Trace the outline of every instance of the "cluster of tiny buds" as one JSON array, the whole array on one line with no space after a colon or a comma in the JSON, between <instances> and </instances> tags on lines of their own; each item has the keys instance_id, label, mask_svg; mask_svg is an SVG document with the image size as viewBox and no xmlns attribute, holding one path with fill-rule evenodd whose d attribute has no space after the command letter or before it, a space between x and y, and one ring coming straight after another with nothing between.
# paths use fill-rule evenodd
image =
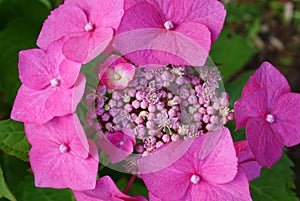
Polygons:
<instances>
[{"instance_id":1,"label":"cluster of tiny buds","mask_svg":"<svg viewBox=\"0 0 300 201\"><path fill-rule=\"evenodd\" d=\"M87 122L89 126L93 126L96 130L100 130L104 133L112 133L123 130L121 128L130 128L134 130L137 141L135 148L136 153L145 155L170 142L182 139L193 138L208 132L220 129L229 120L233 120L234 114L229 111L229 97L227 93L223 92L221 93L217 92L221 78L219 71L215 68L205 66L201 68L169 65L162 68L156 69L149 69L137 68L135 74L134 78L125 89L109 89L100 82L95 93L88 94L86 98L87 104L96 106L88 112L88 118Z\"/></svg>"}]
</instances>

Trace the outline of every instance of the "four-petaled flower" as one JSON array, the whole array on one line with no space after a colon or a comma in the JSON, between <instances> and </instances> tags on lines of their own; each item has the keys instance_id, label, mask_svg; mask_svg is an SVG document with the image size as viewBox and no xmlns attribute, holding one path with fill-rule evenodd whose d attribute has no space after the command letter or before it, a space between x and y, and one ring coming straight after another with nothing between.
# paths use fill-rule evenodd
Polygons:
<instances>
[{"instance_id":1,"label":"four-petaled flower","mask_svg":"<svg viewBox=\"0 0 300 201\"><path fill-rule=\"evenodd\" d=\"M95 188L98 169L98 151L94 142L87 140L85 133L77 116L75 115L66 115L68 116L54 118L54 119L43 125L39 125L30 123L25 123L25 127L26 135L32 147L29 153L30 163L35 179L35 185L39 187L64 188L70 188L74 190L87 190Z\"/></svg>"},{"instance_id":2,"label":"four-petaled flower","mask_svg":"<svg viewBox=\"0 0 300 201\"><path fill-rule=\"evenodd\" d=\"M259 164L263 166L270 167L279 160L282 154L282 149L284 145L288 146L293 146L300 143L300 94L292 93L291 94L289 85L283 75L273 66L269 63L265 62L261 66L250 78L242 93L242 98L235 103L236 126L237 130L246 124L246 135L251 149Z\"/></svg>"},{"instance_id":3,"label":"four-petaled flower","mask_svg":"<svg viewBox=\"0 0 300 201\"><path fill-rule=\"evenodd\" d=\"M65 38L65 43L63 47L63 53L70 59L82 63L86 63L90 61L100 54L108 45L112 39L115 31L117 28L123 15L123 8L124 0L78 0L66 0L63 5L53 11L44 24L37 41L38 46L45 49L53 42L58 39Z\"/></svg>"},{"instance_id":4,"label":"four-petaled flower","mask_svg":"<svg viewBox=\"0 0 300 201\"><path fill-rule=\"evenodd\" d=\"M51 44L46 51L39 49L34 49L22 51L19 54L19 76L22 83L15 100L11 114L11 118L18 121L42 124L47 122L56 116L63 116L73 113L76 109L83 95L85 88L85 78L83 75L79 75L81 64L66 59L62 52L63 41L59 40Z\"/></svg>"},{"instance_id":5,"label":"four-petaled flower","mask_svg":"<svg viewBox=\"0 0 300 201\"><path fill-rule=\"evenodd\" d=\"M232 139L228 129L223 129L220 131L206 134L195 139L193 143L184 155L174 163L163 169L150 173L141 174L141 177L145 183L149 192L150 201L158 200L163 201L179 201L194 200L209 201L213 200L217 201L230 200L251 200L247 178L241 169L239 170L235 151ZM139 169L142 173L144 167L138 161ZM156 157L157 163L160 163L160 159ZM156 152L163 151L164 148L158 151Z\"/></svg>"}]
</instances>

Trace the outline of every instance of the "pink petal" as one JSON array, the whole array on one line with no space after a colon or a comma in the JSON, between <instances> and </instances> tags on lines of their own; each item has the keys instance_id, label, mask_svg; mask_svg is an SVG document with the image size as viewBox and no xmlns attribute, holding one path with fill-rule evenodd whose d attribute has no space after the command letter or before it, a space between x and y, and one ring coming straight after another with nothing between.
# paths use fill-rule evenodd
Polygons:
<instances>
[{"instance_id":1,"label":"pink petal","mask_svg":"<svg viewBox=\"0 0 300 201\"><path fill-rule=\"evenodd\" d=\"M237 153L238 161L238 162L240 166L246 174L247 177L249 181L250 181L260 176L260 172L262 167L259 165L254 157L253 153L250 148L247 140L245 140L243 141L235 142L234 145Z\"/></svg>"},{"instance_id":2,"label":"pink petal","mask_svg":"<svg viewBox=\"0 0 300 201\"><path fill-rule=\"evenodd\" d=\"M250 118L255 117L265 118L268 109L267 106L267 90L265 89L258 89L258 90L247 96L240 99L240 100L236 101L234 105L235 117L236 125L236 129L238 129L244 126Z\"/></svg>"},{"instance_id":3,"label":"pink petal","mask_svg":"<svg viewBox=\"0 0 300 201\"><path fill-rule=\"evenodd\" d=\"M28 88L24 85L22 85L19 90L16 97L12 110L11 114L11 118L16 121L27 122L35 123L39 124L43 124L47 122L53 118L53 115L47 110L45 110L45 105L47 100L49 96L45 95L45 91L38 91ZM48 91L51 96L51 93L48 89Z\"/></svg>"},{"instance_id":4,"label":"pink petal","mask_svg":"<svg viewBox=\"0 0 300 201\"><path fill-rule=\"evenodd\" d=\"M164 20L172 20L175 24L179 24L183 22L196 22L203 25L207 27L212 34L212 42L214 42L217 38L222 29L226 14L226 11L222 3L214 0L210 1L192 1L170 0L145 0L155 6L157 10L161 10L161 14Z\"/></svg>"},{"instance_id":5,"label":"pink petal","mask_svg":"<svg viewBox=\"0 0 300 201\"><path fill-rule=\"evenodd\" d=\"M243 170L239 170L238 173L235 178L231 182L224 184L212 184L205 182L201 182L197 185L193 185L191 188L191 192L190 194L192 198L192 199L189 200L196 201L200 200L203 201L222 201L226 200L235 201L250 201L252 200L250 194L249 188L249 184L246 175L241 171Z\"/></svg>"},{"instance_id":6,"label":"pink petal","mask_svg":"<svg viewBox=\"0 0 300 201\"><path fill-rule=\"evenodd\" d=\"M64 3L68 5L74 5L79 7L88 14L89 20L93 23L95 23L97 27L111 27L116 30L119 25L124 12L123 6L124 4L124 0L109 0L111 1L104 0L88 0L90 1L82 0L65 0Z\"/></svg>"},{"instance_id":7,"label":"pink petal","mask_svg":"<svg viewBox=\"0 0 300 201\"><path fill-rule=\"evenodd\" d=\"M124 5L125 9L126 10L132 7L136 4L142 2L146 2L146 0L125 0L124 4L125 2L125 7Z\"/></svg>"},{"instance_id":8,"label":"pink petal","mask_svg":"<svg viewBox=\"0 0 300 201\"><path fill-rule=\"evenodd\" d=\"M49 69L44 65L43 64L43 60L46 56L46 54L43 50L37 49L32 49L30 50L24 50L19 53L19 65L18 63L19 71L19 77L23 84L32 89L38 90L42 89L47 86L50 85L50 81L52 78L53 73L53 69Z\"/></svg>"},{"instance_id":9,"label":"pink petal","mask_svg":"<svg viewBox=\"0 0 300 201\"><path fill-rule=\"evenodd\" d=\"M201 176L205 180L216 184L220 184L229 182L233 180L237 173L237 161L236 154L230 132L227 128L222 130L222 134L214 148L210 154L204 159L199 164L199 172L201 172ZM215 133L209 133L206 135L212 135ZM201 147L202 149L206 147Z\"/></svg>"},{"instance_id":10,"label":"pink petal","mask_svg":"<svg viewBox=\"0 0 300 201\"><path fill-rule=\"evenodd\" d=\"M108 176L103 176L105 177L100 178L97 182L96 188L94 190L84 191L73 191L74 194L77 201L123 201L121 200L128 201L146 201L146 199L145 198L141 196L137 196L131 197L122 193L117 187L112 179Z\"/></svg>"},{"instance_id":11,"label":"pink petal","mask_svg":"<svg viewBox=\"0 0 300 201\"><path fill-rule=\"evenodd\" d=\"M275 130L275 132L266 120L259 118L252 118L247 122L246 129L246 134L249 144L250 147L256 159L259 164L265 167L270 167L279 160L282 154L283 143L280 134L279 136Z\"/></svg>"},{"instance_id":12,"label":"pink petal","mask_svg":"<svg viewBox=\"0 0 300 201\"><path fill-rule=\"evenodd\" d=\"M98 164L97 155L89 155L89 145L87 144L87 140L82 127L78 130L80 122L74 114L54 119L53 120L43 125L29 124L25 124L25 129L28 139L32 146L32 148L29 154L31 166L34 173L36 186L41 187L64 188L69 188L77 190L82 190L93 189L95 186L98 169ZM90 145L92 153L95 153L96 146L92 143ZM68 149L63 152L61 148L62 145Z\"/></svg>"},{"instance_id":13,"label":"pink petal","mask_svg":"<svg viewBox=\"0 0 300 201\"><path fill-rule=\"evenodd\" d=\"M108 136L104 135L99 137L98 144L99 146L103 151L105 153L108 155L112 164L120 162L123 160L133 152L133 148L135 145L135 139L134 137L130 135L131 131L129 133L127 128L126 131L113 133L108 134Z\"/></svg>"},{"instance_id":14,"label":"pink petal","mask_svg":"<svg viewBox=\"0 0 300 201\"><path fill-rule=\"evenodd\" d=\"M104 28L100 27L102 28L98 28L93 32L84 34L79 36L73 37L67 40L63 48L63 52L66 57L71 60L81 63L87 63L89 62L96 57L99 56L102 51L107 47L111 40L113 35L113 31L112 28L106 27Z\"/></svg>"},{"instance_id":15,"label":"pink petal","mask_svg":"<svg viewBox=\"0 0 300 201\"><path fill-rule=\"evenodd\" d=\"M45 21L37 41L38 47L45 49L53 42L64 37L68 38L72 36L73 37L81 34L85 32L84 28L88 22L85 13L79 8L75 6L69 5L62 5L50 13L51 14L46 21Z\"/></svg>"},{"instance_id":16,"label":"pink petal","mask_svg":"<svg viewBox=\"0 0 300 201\"><path fill-rule=\"evenodd\" d=\"M280 135L285 145L291 147L289 146L294 146L300 143L300 94L294 93L286 93L278 98L278 100L274 102L274 104L273 111L271 112L275 119L275 121L271 126L274 131Z\"/></svg>"},{"instance_id":17,"label":"pink petal","mask_svg":"<svg viewBox=\"0 0 300 201\"><path fill-rule=\"evenodd\" d=\"M275 100L284 93L288 92L290 91L290 87L286 79L273 65L268 62L264 62L254 74L250 77L248 82L244 88L242 94L243 98L244 97L248 95L261 88L265 88L267 91L268 103L268 107L271 107L274 101Z\"/></svg>"},{"instance_id":18,"label":"pink petal","mask_svg":"<svg viewBox=\"0 0 300 201\"><path fill-rule=\"evenodd\" d=\"M50 95L46 102L45 107L46 110L50 112L53 116L62 116L75 112L80 101L83 95L85 87L85 83L86 83L85 79L83 75L80 75L80 76L75 84L74 88L68 89L62 88L62 87L54 89L54 93Z\"/></svg>"}]
</instances>

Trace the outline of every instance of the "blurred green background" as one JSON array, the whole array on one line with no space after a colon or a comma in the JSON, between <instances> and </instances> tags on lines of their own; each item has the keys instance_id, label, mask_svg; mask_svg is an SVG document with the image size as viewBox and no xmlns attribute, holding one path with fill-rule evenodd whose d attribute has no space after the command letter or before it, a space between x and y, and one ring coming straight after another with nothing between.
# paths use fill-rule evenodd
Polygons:
<instances>
[{"instance_id":1,"label":"blurred green background","mask_svg":"<svg viewBox=\"0 0 300 201\"><path fill-rule=\"evenodd\" d=\"M231 104L240 97L241 91L249 76L263 61L268 60L280 69L287 78L294 92L300 92L300 0L289 1L285 0L262 0L258 1L234 0L223 0L227 10L227 16L224 28L219 38L212 48L211 57L218 66L224 77L225 89L231 94ZM9 119L10 112L17 90L20 85L17 68L19 51L36 47L35 42L44 21L52 9L56 8L62 1L56 0L0 0L0 120ZM29 146L24 137L22 124L7 121L5 125L0 123L0 161L0 200L18 200L22 201L47 200L73 200L72 193L68 190L39 189L34 187L33 179L28 162L27 151ZM269 170L263 170L261 179L256 180L251 183L251 192L254 200L298 200L295 194L300 195L300 146L287 149L289 158L285 155L275 167ZM133 187L132 194L146 194L145 188L139 182ZM235 140L243 139L244 135L239 132L232 131ZM125 187L127 176L116 181L120 187ZM231 129L235 125L228 125Z\"/></svg>"}]
</instances>

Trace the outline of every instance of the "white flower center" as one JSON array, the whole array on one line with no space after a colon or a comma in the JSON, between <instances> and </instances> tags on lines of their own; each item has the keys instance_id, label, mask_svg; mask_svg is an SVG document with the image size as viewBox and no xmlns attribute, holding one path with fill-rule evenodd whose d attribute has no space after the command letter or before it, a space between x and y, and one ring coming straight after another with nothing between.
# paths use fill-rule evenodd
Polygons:
<instances>
[{"instance_id":1,"label":"white flower center","mask_svg":"<svg viewBox=\"0 0 300 201\"><path fill-rule=\"evenodd\" d=\"M120 141L121 142L119 143L122 147L124 145L124 141Z\"/></svg>"},{"instance_id":2,"label":"white flower center","mask_svg":"<svg viewBox=\"0 0 300 201\"><path fill-rule=\"evenodd\" d=\"M170 21L166 21L164 24L165 29L170 30L174 28L174 26L172 22Z\"/></svg>"},{"instance_id":3,"label":"white flower center","mask_svg":"<svg viewBox=\"0 0 300 201\"><path fill-rule=\"evenodd\" d=\"M194 184L198 184L200 181L201 180L199 176L194 174L193 174L190 179L190 181Z\"/></svg>"},{"instance_id":4,"label":"white flower center","mask_svg":"<svg viewBox=\"0 0 300 201\"><path fill-rule=\"evenodd\" d=\"M61 144L59 148L60 152L62 153L66 153L69 149L69 147L63 144Z\"/></svg>"},{"instance_id":5,"label":"white flower center","mask_svg":"<svg viewBox=\"0 0 300 201\"><path fill-rule=\"evenodd\" d=\"M270 123L273 123L275 120L274 116L272 114L268 114L266 117L266 121Z\"/></svg>"},{"instance_id":6,"label":"white flower center","mask_svg":"<svg viewBox=\"0 0 300 201\"><path fill-rule=\"evenodd\" d=\"M52 86L56 87L60 85L60 80L61 79L55 78L50 81L50 82Z\"/></svg>"},{"instance_id":7,"label":"white flower center","mask_svg":"<svg viewBox=\"0 0 300 201\"><path fill-rule=\"evenodd\" d=\"M115 72L114 75L114 80L120 80L122 78L121 75Z\"/></svg>"},{"instance_id":8,"label":"white flower center","mask_svg":"<svg viewBox=\"0 0 300 201\"><path fill-rule=\"evenodd\" d=\"M94 25L93 24L89 22L90 23L88 23L85 25L85 29L88 33L88 31L92 31L94 29Z\"/></svg>"}]
</instances>

